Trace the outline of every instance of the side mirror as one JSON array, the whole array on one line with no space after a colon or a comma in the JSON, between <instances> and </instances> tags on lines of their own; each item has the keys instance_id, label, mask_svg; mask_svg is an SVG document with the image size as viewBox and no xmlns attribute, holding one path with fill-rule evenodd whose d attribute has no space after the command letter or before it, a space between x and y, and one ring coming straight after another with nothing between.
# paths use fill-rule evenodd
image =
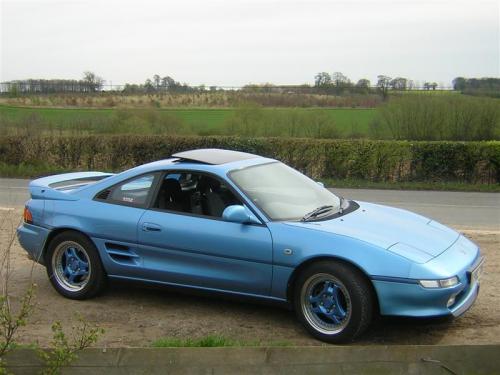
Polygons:
<instances>
[{"instance_id":1,"label":"side mirror","mask_svg":"<svg viewBox=\"0 0 500 375\"><path fill-rule=\"evenodd\" d=\"M325 187L324 183L320 181L316 181L316 183L320 186L324 188Z\"/></svg>"},{"instance_id":2,"label":"side mirror","mask_svg":"<svg viewBox=\"0 0 500 375\"><path fill-rule=\"evenodd\" d=\"M232 205L227 207L226 207L222 214L222 218L226 221L244 224L261 224L259 220L255 216L249 209L242 205Z\"/></svg>"}]
</instances>

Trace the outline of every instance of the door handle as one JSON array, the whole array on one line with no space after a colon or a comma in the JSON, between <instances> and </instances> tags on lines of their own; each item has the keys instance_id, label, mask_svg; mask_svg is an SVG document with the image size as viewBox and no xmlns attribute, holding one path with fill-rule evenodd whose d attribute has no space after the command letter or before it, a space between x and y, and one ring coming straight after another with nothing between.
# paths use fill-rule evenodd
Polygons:
<instances>
[{"instance_id":1,"label":"door handle","mask_svg":"<svg viewBox=\"0 0 500 375\"><path fill-rule=\"evenodd\" d=\"M142 224L142 230L145 231L161 231L161 226L157 224L145 222L145 223Z\"/></svg>"}]
</instances>

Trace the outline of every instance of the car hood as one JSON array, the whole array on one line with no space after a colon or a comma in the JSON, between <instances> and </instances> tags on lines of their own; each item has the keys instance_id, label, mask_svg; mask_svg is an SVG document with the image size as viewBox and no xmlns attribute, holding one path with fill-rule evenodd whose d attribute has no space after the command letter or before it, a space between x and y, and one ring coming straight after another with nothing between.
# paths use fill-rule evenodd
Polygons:
<instances>
[{"instance_id":1,"label":"car hood","mask_svg":"<svg viewBox=\"0 0 500 375\"><path fill-rule=\"evenodd\" d=\"M287 225L295 226L347 236L369 243L402 256L418 263L424 263L439 255L459 239L459 233L437 222L423 216L401 209L364 202L356 202L361 207L349 213L329 220L310 222L286 222Z\"/></svg>"}]
</instances>

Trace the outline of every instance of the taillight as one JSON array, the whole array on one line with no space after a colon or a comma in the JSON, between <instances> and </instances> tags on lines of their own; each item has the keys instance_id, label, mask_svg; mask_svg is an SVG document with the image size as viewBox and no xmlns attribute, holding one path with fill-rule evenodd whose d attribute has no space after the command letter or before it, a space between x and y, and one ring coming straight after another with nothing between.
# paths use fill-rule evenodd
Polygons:
<instances>
[{"instance_id":1,"label":"taillight","mask_svg":"<svg viewBox=\"0 0 500 375\"><path fill-rule=\"evenodd\" d=\"M32 214L31 213L28 208L29 207L25 207L24 209L23 218L25 223L32 224L33 222Z\"/></svg>"}]
</instances>

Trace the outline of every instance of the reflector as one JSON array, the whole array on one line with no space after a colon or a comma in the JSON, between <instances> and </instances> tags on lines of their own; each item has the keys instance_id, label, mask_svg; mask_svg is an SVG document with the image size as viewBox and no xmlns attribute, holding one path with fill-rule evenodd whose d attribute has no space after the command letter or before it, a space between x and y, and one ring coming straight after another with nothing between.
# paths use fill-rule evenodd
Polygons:
<instances>
[{"instance_id":1,"label":"reflector","mask_svg":"<svg viewBox=\"0 0 500 375\"><path fill-rule=\"evenodd\" d=\"M24 222L29 223L27 224L32 224L33 222L32 214L31 213L28 208L29 207L25 207L24 210L23 216Z\"/></svg>"}]
</instances>

